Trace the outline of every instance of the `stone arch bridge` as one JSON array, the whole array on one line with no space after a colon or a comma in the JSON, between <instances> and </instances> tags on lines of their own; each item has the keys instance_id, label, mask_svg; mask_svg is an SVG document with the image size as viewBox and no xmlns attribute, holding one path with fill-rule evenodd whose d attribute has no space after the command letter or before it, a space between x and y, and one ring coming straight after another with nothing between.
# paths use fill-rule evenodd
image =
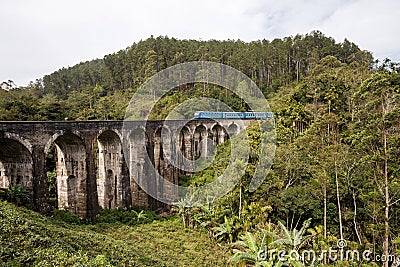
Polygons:
<instances>
[{"instance_id":1,"label":"stone arch bridge","mask_svg":"<svg viewBox=\"0 0 400 267\"><path fill-rule=\"evenodd\" d=\"M243 121L198 119L185 122L182 128L182 121L169 121L168 127L163 126L164 121L149 121L142 128L143 122L127 121L130 130L127 134L129 159L124 158L123 147L123 121L74 121L52 122L0 122L0 188L7 188L11 185L20 185L27 188L32 194L32 203L35 209L44 213L51 211L52 207L49 201L49 185L46 166L46 156L53 150L56 155L56 206L61 209L65 208L83 218L92 218L99 213L99 207L108 208L122 207L128 209L133 206L147 206L154 209L161 208L163 204L147 194L137 182L156 171L173 184L177 184L179 176L190 174L190 170L182 170L170 164L166 151L173 154L178 152L183 157L190 160L209 157L212 152L210 148L227 140L231 134L235 134L244 129ZM173 199L177 192L166 189L157 181L146 185L156 192L157 199L168 198ZM151 163L155 168L149 168Z\"/></svg>"}]
</instances>

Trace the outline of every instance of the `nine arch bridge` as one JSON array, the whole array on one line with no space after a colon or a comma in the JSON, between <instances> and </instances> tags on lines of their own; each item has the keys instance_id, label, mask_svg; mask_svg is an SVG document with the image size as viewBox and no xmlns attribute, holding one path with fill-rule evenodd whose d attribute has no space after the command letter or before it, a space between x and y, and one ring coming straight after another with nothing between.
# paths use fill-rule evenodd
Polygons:
<instances>
[{"instance_id":1,"label":"nine arch bridge","mask_svg":"<svg viewBox=\"0 0 400 267\"><path fill-rule=\"evenodd\" d=\"M168 127L163 126L164 121L148 121L142 128L143 122L103 121L27 122L0 122L0 188L7 188L11 185L20 185L28 189L32 194L32 203L35 209L44 213L49 212L52 208L49 201L49 184L47 174L46 159L49 153L55 153L56 171L56 207L65 208L81 217L91 218L97 214L100 206L109 209L118 207L129 208L133 206L147 206L155 209L164 205L155 199L174 199L177 193L164 187L159 180L146 185L146 191L135 182L156 172L173 184L177 184L179 175L191 174L189 170L179 168L169 162L167 154L178 154L182 157L191 160L208 157L212 154L210 148L227 140L230 135L238 133L246 127L242 121L228 120L194 119L187 122L169 121ZM123 133L124 122L130 130L127 134L129 159L124 158ZM156 198L147 195L148 190L154 190ZM155 167L150 169L150 164Z\"/></svg>"}]
</instances>

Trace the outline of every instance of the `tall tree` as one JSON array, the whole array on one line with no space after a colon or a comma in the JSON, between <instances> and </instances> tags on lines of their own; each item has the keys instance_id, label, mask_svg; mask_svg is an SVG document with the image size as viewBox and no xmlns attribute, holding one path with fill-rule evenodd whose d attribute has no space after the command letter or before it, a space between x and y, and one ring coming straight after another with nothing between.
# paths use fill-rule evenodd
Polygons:
<instances>
[{"instance_id":1,"label":"tall tree","mask_svg":"<svg viewBox=\"0 0 400 267\"><path fill-rule=\"evenodd\" d=\"M390 221L390 207L400 199L395 199L397 192L396 184L400 181L398 170L399 161L397 153L400 147L399 137L400 133L399 125L400 119L400 75L396 73L391 73L384 71L375 74L364 82L357 93L357 97L360 99L358 118L354 135L354 142L359 150L363 152L362 162L366 165L367 176L373 179L382 198L384 207L383 217L384 221L383 250L385 257L384 266L389 267ZM367 168L373 166L374 168Z\"/></svg>"}]
</instances>

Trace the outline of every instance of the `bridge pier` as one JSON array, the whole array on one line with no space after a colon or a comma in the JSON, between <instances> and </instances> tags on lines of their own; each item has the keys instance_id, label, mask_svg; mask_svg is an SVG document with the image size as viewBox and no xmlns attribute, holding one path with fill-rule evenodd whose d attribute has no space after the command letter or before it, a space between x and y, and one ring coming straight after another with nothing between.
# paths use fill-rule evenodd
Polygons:
<instances>
[{"instance_id":1,"label":"bridge pier","mask_svg":"<svg viewBox=\"0 0 400 267\"><path fill-rule=\"evenodd\" d=\"M83 139L84 140L86 157L86 168L87 172L86 185L87 190L86 199L87 207L85 217L91 219L95 217L99 212L99 207L97 187L97 169L95 161L95 145L97 141L95 136L90 136Z\"/></svg>"},{"instance_id":2,"label":"bridge pier","mask_svg":"<svg viewBox=\"0 0 400 267\"><path fill-rule=\"evenodd\" d=\"M45 214L49 214L52 213L52 208L48 200L48 182L46 172L46 156L44 146L35 145L37 146L33 146L32 152L33 166L33 175L32 179L33 187L33 200L35 209Z\"/></svg>"},{"instance_id":3,"label":"bridge pier","mask_svg":"<svg viewBox=\"0 0 400 267\"><path fill-rule=\"evenodd\" d=\"M149 197L146 193L147 188L146 177L147 177L146 170L149 170L148 162L145 160L148 152L153 151L149 149L150 141L147 136L143 129L135 129L129 137L129 160L129 167L131 195L132 201L132 205L139 206L149 206ZM138 185L142 183L142 186Z\"/></svg>"}]
</instances>

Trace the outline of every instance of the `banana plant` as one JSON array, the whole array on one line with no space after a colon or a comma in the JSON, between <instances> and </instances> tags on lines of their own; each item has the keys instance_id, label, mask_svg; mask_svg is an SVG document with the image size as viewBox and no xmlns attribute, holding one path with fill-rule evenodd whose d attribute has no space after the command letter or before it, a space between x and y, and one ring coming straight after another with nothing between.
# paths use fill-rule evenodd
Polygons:
<instances>
[{"instance_id":1,"label":"banana plant","mask_svg":"<svg viewBox=\"0 0 400 267\"><path fill-rule=\"evenodd\" d=\"M242 236L240 240L232 244L234 248L235 254L230 258L229 262L235 263L243 263L247 266L249 265L257 267L264 267L283 266L278 261L278 265L274 264L273 260L266 257L265 249L267 248L267 236L264 232L260 242L252 233L246 232L245 236Z\"/></svg>"},{"instance_id":2,"label":"banana plant","mask_svg":"<svg viewBox=\"0 0 400 267\"><path fill-rule=\"evenodd\" d=\"M143 211L145 210L140 210L142 211L138 212L134 210L131 211L135 214L137 222L140 222L142 220L146 220L147 218L147 216L145 212Z\"/></svg>"},{"instance_id":3,"label":"banana plant","mask_svg":"<svg viewBox=\"0 0 400 267\"><path fill-rule=\"evenodd\" d=\"M218 241L222 241L224 240L228 242L228 243L232 243L237 233L235 225L235 216L232 216L234 217L228 219L225 215L224 218L224 223L220 224L220 225L213 228L213 230L216 234L214 236Z\"/></svg>"},{"instance_id":4,"label":"banana plant","mask_svg":"<svg viewBox=\"0 0 400 267\"><path fill-rule=\"evenodd\" d=\"M271 230L264 229L265 234L272 237L275 240L269 245L279 247L277 246L282 246L286 249L293 250L297 251L304 247L314 237L311 235L304 236L311 223L311 219L307 219L303 224L300 230L294 229L290 230L282 223L278 221L278 226Z\"/></svg>"}]
</instances>

